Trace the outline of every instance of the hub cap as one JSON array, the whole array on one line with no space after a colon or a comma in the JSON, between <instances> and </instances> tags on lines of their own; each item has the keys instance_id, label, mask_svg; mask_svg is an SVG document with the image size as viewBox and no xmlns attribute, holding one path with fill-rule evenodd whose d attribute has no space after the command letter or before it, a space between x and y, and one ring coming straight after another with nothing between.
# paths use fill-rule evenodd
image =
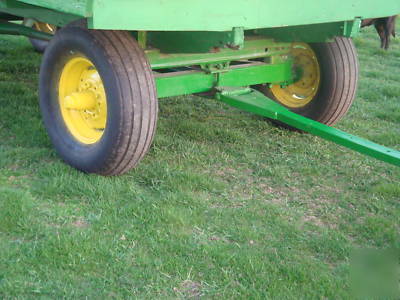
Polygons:
<instances>
[{"instance_id":1,"label":"hub cap","mask_svg":"<svg viewBox=\"0 0 400 300\"><path fill-rule=\"evenodd\" d=\"M59 83L59 102L63 119L70 133L80 142L84 144L95 144L102 138L107 122L107 101L104 86L100 76L94 65L87 58L81 57L76 57L68 61L62 71Z\"/></svg>"},{"instance_id":2,"label":"hub cap","mask_svg":"<svg viewBox=\"0 0 400 300\"><path fill-rule=\"evenodd\" d=\"M302 43L294 43L291 51L294 61L295 82L287 86L273 85L271 88L271 92L278 101L287 107L292 108L300 108L305 106L311 102L315 97L318 91L321 79L320 68L317 57L313 49L308 44Z\"/></svg>"}]
</instances>

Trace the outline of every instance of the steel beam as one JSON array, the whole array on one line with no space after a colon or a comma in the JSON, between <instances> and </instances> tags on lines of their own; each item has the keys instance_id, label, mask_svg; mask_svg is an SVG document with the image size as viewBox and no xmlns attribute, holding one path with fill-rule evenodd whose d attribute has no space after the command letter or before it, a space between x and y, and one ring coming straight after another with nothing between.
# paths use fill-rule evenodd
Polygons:
<instances>
[{"instance_id":1,"label":"steel beam","mask_svg":"<svg viewBox=\"0 0 400 300\"><path fill-rule=\"evenodd\" d=\"M209 91L215 87L228 85L237 87L255 85L265 83L289 83L292 79L292 64L289 59L287 62L278 64L268 64L256 62L231 67L218 73L207 73L203 71L190 71L163 73L155 73L156 85L159 98L197 93L205 92Z\"/></svg>"},{"instance_id":2,"label":"steel beam","mask_svg":"<svg viewBox=\"0 0 400 300\"><path fill-rule=\"evenodd\" d=\"M153 70L177 67L199 65L214 64L228 62L238 60L244 60L262 58L267 57L288 55L290 52L291 43L277 43L270 39L254 36L255 37L250 37L246 40L242 49L237 49L223 48L217 49L213 52L199 53L163 53L157 49L147 50L146 54ZM170 40L170 43L178 43L182 42L178 39L176 40Z\"/></svg>"}]
</instances>

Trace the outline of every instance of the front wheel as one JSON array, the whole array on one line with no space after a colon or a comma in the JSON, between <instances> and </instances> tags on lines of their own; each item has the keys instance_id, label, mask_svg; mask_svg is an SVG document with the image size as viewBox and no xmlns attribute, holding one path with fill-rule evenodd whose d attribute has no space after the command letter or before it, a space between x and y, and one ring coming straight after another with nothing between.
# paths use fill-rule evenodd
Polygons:
<instances>
[{"instance_id":1,"label":"front wheel","mask_svg":"<svg viewBox=\"0 0 400 300\"><path fill-rule=\"evenodd\" d=\"M158 107L153 75L144 53L129 32L90 30L78 27L67 27L57 32L46 50L40 72L40 104L44 123L52 142L60 156L70 165L85 172L106 175L118 175L126 172L138 164L149 149L156 129Z\"/></svg>"},{"instance_id":2,"label":"front wheel","mask_svg":"<svg viewBox=\"0 0 400 300\"><path fill-rule=\"evenodd\" d=\"M351 39L342 37L336 37L333 42L308 44L302 43L294 43L292 47L292 54L294 61L294 66L295 82L289 86L273 85L269 87L264 86L262 90L265 94L294 112L322 123L329 125L333 125L338 121L347 113L355 98L358 82L359 70L356 50Z\"/></svg>"}]
</instances>

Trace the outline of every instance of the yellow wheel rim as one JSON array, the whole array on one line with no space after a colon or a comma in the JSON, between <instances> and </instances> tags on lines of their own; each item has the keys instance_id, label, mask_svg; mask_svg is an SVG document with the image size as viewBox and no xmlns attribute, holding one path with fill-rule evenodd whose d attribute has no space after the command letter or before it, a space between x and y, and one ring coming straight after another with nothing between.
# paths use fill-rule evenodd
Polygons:
<instances>
[{"instance_id":1,"label":"yellow wheel rim","mask_svg":"<svg viewBox=\"0 0 400 300\"><path fill-rule=\"evenodd\" d=\"M54 25L52 25L47 23L39 22L35 22L33 25L36 30L47 33L51 34L55 34L57 27Z\"/></svg>"},{"instance_id":2,"label":"yellow wheel rim","mask_svg":"<svg viewBox=\"0 0 400 300\"><path fill-rule=\"evenodd\" d=\"M317 57L313 49L307 43L294 43L291 51L294 61L294 69L296 73L296 81L292 84L287 86L275 85L271 86L271 92L278 101L287 107L292 108L300 108L305 106L311 102L315 97L318 91L321 79L320 68Z\"/></svg>"},{"instance_id":3,"label":"yellow wheel rim","mask_svg":"<svg viewBox=\"0 0 400 300\"><path fill-rule=\"evenodd\" d=\"M80 142L84 144L95 144L102 138L107 122L107 99L103 83L101 78L93 63L86 58L82 57L75 57L67 62L62 71L59 83L59 104L61 109L61 113L66 126L72 135Z\"/></svg>"}]
</instances>

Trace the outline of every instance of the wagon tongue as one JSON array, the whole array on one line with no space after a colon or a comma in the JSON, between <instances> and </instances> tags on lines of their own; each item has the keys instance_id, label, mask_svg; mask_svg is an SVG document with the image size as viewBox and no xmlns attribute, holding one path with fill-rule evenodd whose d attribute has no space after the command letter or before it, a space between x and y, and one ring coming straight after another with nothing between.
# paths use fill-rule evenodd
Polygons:
<instances>
[{"instance_id":1,"label":"wagon tongue","mask_svg":"<svg viewBox=\"0 0 400 300\"><path fill-rule=\"evenodd\" d=\"M269 118L279 121L296 128L305 131L356 151L394 165L400 166L400 152L347 133L318 122L299 115L290 111L284 107L257 91L249 88L219 88L215 98L237 108Z\"/></svg>"}]
</instances>

